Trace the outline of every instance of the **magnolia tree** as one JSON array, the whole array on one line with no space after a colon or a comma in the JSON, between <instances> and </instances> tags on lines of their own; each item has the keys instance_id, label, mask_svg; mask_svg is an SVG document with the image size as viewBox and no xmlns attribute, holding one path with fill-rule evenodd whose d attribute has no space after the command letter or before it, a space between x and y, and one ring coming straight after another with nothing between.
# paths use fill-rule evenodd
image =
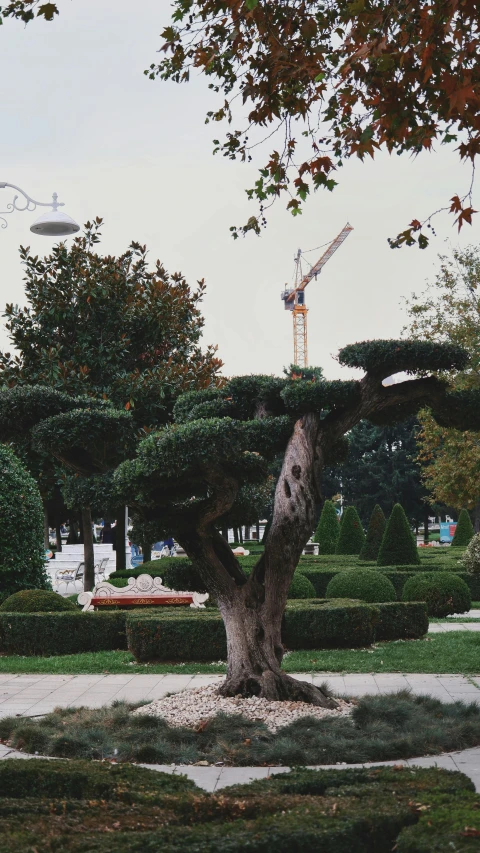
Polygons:
<instances>
[{"instance_id":1,"label":"magnolia tree","mask_svg":"<svg viewBox=\"0 0 480 853\"><path fill-rule=\"evenodd\" d=\"M227 678L219 690L224 695L261 696L270 699L295 699L329 707L334 703L319 688L289 677L281 668L283 652L281 626L289 585L303 549L314 527L315 507L320 498L320 478L323 466L344 455L347 432L364 417L379 424L403 419L427 403L442 417L468 423L477 420L479 397L471 394L449 394L446 383L427 371L462 370L469 358L460 347L416 341L374 341L347 346L340 353L340 363L366 371L361 380L327 382L321 379L310 382L264 376L236 377L220 389L192 392L181 396L174 407L174 423L152 434L140 443L136 458L120 465L115 476L120 489L129 494L129 504L141 509L146 522L162 524L181 543L218 605L226 627L228 654ZM220 519L233 510L245 484L261 483L268 475L269 461L281 452L284 460L275 490L273 515L263 554L247 577L218 528ZM420 377L384 387L382 380L400 370Z\"/></svg>"}]
</instances>

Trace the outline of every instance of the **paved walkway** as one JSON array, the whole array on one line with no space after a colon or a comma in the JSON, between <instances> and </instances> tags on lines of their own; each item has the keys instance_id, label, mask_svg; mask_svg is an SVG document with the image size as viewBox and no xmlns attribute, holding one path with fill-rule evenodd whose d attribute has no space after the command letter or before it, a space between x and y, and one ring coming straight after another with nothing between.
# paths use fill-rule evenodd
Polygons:
<instances>
[{"instance_id":1,"label":"paved walkway","mask_svg":"<svg viewBox=\"0 0 480 853\"><path fill-rule=\"evenodd\" d=\"M38 716L48 713L56 707L81 707L98 708L119 699L133 703L161 698L171 692L221 682L223 675L196 675L170 674L163 675L139 674L54 675L50 674L0 674L0 717L13 715ZM359 674L303 673L293 675L297 678L319 684L326 681L335 694L360 696L368 694L379 694L408 688L417 694L429 694L445 702L460 700L480 702L480 676L387 673L377 674Z\"/></svg>"},{"instance_id":2,"label":"paved walkway","mask_svg":"<svg viewBox=\"0 0 480 853\"><path fill-rule=\"evenodd\" d=\"M451 622L439 622L437 623L433 622L429 624L428 634L457 631L471 631L476 632L480 631L480 622L465 622L453 621Z\"/></svg>"}]
</instances>

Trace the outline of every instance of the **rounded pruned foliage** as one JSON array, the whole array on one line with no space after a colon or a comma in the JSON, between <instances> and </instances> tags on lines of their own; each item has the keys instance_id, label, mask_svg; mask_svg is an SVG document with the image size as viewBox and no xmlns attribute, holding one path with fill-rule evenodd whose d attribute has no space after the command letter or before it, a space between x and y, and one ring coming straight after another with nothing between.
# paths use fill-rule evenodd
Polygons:
<instances>
[{"instance_id":1,"label":"rounded pruned foliage","mask_svg":"<svg viewBox=\"0 0 480 853\"><path fill-rule=\"evenodd\" d=\"M461 546L463 547L468 546L474 535L474 529L468 512L466 509L462 509L459 516L454 536L451 543L451 547Z\"/></svg>"},{"instance_id":2,"label":"rounded pruned foliage","mask_svg":"<svg viewBox=\"0 0 480 853\"><path fill-rule=\"evenodd\" d=\"M445 394L441 402L432 405L432 410L436 421L440 426L456 428L462 431L470 430L477 431L480 429L480 390L477 388L461 389Z\"/></svg>"},{"instance_id":3,"label":"rounded pruned foliage","mask_svg":"<svg viewBox=\"0 0 480 853\"><path fill-rule=\"evenodd\" d=\"M405 372L414 374L423 371L442 371L463 370L469 362L469 355L463 348L456 345L418 340L390 340L386 339L361 342L349 345L339 351L339 362L350 367L362 368L368 373L384 378L394 373Z\"/></svg>"},{"instance_id":4,"label":"rounded pruned foliage","mask_svg":"<svg viewBox=\"0 0 480 853\"><path fill-rule=\"evenodd\" d=\"M421 572L408 579L403 588L402 601L424 601L427 605L428 615L434 617L442 617L458 613L463 613L469 611L471 607L471 595L468 587L464 580L451 572Z\"/></svg>"},{"instance_id":5,"label":"rounded pruned foliage","mask_svg":"<svg viewBox=\"0 0 480 853\"><path fill-rule=\"evenodd\" d=\"M344 511L340 527L340 531L335 552L337 554L356 555L358 556L365 542L365 535L362 524L356 509L354 506L348 506Z\"/></svg>"},{"instance_id":6,"label":"rounded pruned foliage","mask_svg":"<svg viewBox=\"0 0 480 853\"><path fill-rule=\"evenodd\" d=\"M322 555L334 554L339 536L340 530L339 521L335 507L332 501L326 500L323 507L319 521L313 539L319 546L318 552Z\"/></svg>"},{"instance_id":7,"label":"rounded pruned foliage","mask_svg":"<svg viewBox=\"0 0 480 853\"><path fill-rule=\"evenodd\" d=\"M359 556L361 560L368 561L376 561L378 557L379 552L386 526L386 518L380 506L376 504L373 510L366 535L365 541Z\"/></svg>"},{"instance_id":8,"label":"rounded pruned foliage","mask_svg":"<svg viewBox=\"0 0 480 853\"><path fill-rule=\"evenodd\" d=\"M0 606L0 611L9 612L31 613L44 612L56 612L77 611L77 607L75 603L63 597L57 593L45 590L33 589L31 590L21 590L8 597Z\"/></svg>"},{"instance_id":9,"label":"rounded pruned foliage","mask_svg":"<svg viewBox=\"0 0 480 853\"><path fill-rule=\"evenodd\" d=\"M288 592L288 599L312 599L316 597L315 590L312 583L303 575L299 571L294 573Z\"/></svg>"},{"instance_id":10,"label":"rounded pruned foliage","mask_svg":"<svg viewBox=\"0 0 480 853\"><path fill-rule=\"evenodd\" d=\"M379 566L420 565L420 559L417 546L404 511L400 504L395 504L386 526L379 552L377 562Z\"/></svg>"},{"instance_id":11,"label":"rounded pruned foliage","mask_svg":"<svg viewBox=\"0 0 480 853\"><path fill-rule=\"evenodd\" d=\"M47 386L37 385L33 386L18 386L11 388L3 388L0 394L0 437L1 441L17 440L18 436L35 427L41 420L81 407L81 400Z\"/></svg>"},{"instance_id":12,"label":"rounded pruned foliage","mask_svg":"<svg viewBox=\"0 0 480 853\"><path fill-rule=\"evenodd\" d=\"M13 593L26 588L46 588L48 584L45 569L45 554L43 540L43 507L37 484L11 450L4 446L0 447L0 601Z\"/></svg>"},{"instance_id":13,"label":"rounded pruned foliage","mask_svg":"<svg viewBox=\"0 0 480 853\"><path fill-rule=\"evenodd\" d=\"M462 561L467 571L472 574L480 574L480 533L473 536L468 545L465 552L462 557Z\"/></svg>"},{"instance_id":14,"label":"rounded pruned foliage","mask_svg":"<svg viewBox=\"0 0 480 853\"><path fill-rule=\"evenodd\" d=\"M386 576L376 570L360 569L338 572L327 585L326 598L341 598L359 599L370 603L381 602L395 602L397 598L394 586Z\"/></svg>"}]
</instances>

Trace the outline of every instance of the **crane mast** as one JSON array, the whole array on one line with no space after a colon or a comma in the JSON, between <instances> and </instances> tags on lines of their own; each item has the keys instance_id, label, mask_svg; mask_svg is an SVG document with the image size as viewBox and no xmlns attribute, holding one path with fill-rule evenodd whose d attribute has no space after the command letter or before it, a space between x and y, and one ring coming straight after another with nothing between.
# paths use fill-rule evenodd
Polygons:
<instances>
[{"instance_id":1,"label":"crane mast","mask_svg":"<svg viewBox=\"0 0 480 853\"><path fill-rule=\"evenodd\" d=\"M308 362L307 314L308 310L305 303L305 288L313 278L317 277L327 262L341 245L354 228L347 222L343 229L330 244L318 260L305 275L302 275L301 261L302 251L299 249L295 258L296 270L294 287L283 291L281 297L284 302L285 309L292 311L293 323L294 347L294 364L301 367L306 367Z\"/></svg>"}]
</instances>

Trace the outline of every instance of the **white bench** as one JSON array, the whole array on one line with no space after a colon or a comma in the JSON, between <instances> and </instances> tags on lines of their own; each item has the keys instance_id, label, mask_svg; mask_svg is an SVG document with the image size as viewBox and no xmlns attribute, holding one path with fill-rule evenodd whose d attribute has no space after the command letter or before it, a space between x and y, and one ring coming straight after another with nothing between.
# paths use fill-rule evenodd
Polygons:
<instances>
[{"instance_id":1,"label":"white bench","mask_svg":"<svg viewBox=\"0 0 480 853\"><path fill-rule=\"evenodd\" d=\"M153 577L147 574L142 574L137 577L130 577L126 587L117 587L107 581L103 581L97 584L92 592L81 592L77 598L78 604L82 606L84 612L93 610L103 606L136 607L141 606L188 605L193 608L203 609L210 595L193 592L181 592L169 589L163 586L161 577Z\"/></svg>"}]
</instances>

